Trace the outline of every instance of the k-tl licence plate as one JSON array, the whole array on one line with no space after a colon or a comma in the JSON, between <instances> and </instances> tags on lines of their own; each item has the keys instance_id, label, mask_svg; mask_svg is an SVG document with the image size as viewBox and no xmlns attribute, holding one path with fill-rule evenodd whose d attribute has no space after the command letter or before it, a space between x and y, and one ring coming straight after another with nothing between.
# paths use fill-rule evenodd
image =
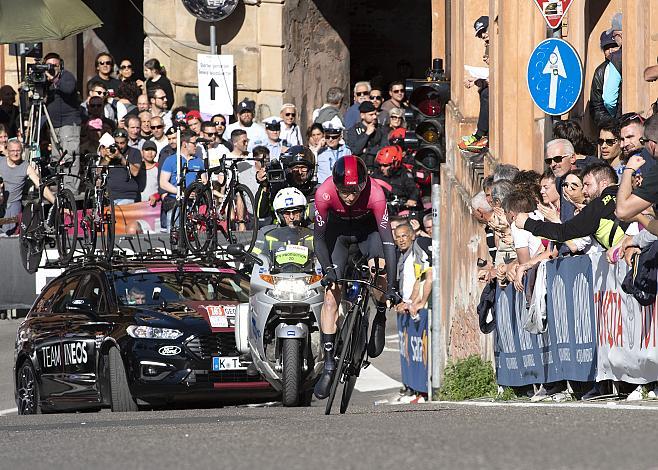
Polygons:
<instances>
[{"instance_id":1,"label":"k-tl licence plate","mask_svg":"<svg viewBox=\"0 0 658 470\"><path fill-rule=\"evenodd\" d=\"M235 370L245 370L248 368L240 363L239 357L212 357L212 371Z\"/></svg>"}]
</instances>

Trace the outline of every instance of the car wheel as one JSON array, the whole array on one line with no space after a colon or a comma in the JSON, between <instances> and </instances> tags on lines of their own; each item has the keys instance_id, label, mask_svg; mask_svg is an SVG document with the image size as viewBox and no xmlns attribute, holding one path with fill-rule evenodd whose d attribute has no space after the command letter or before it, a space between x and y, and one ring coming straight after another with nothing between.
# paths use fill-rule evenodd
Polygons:
<instances>
[{"instance_id":1,"label":"car wheel","mask_svg":"<svg viewBox=\"0 0 658 470\"><path fill-rule=\"evenodd\" d=\"M18 414L22 415L37 414L41 413L39 388L35 371L30 361L25 360L18 371L16 385Z\"/></svg>"},{"instance_id":2,"label":"car wheel","mask_svg":"<svg viewBox=\"0 0 658 470\"><path fill-rule=\"evenodd\" d=\"M130 392L127 379L126 372L120 352L117 348L113 347L108 351L108 358L110 381L110 386L111 410L114 412L138 411L138 407Z\"/></svg>"}]
</instances>

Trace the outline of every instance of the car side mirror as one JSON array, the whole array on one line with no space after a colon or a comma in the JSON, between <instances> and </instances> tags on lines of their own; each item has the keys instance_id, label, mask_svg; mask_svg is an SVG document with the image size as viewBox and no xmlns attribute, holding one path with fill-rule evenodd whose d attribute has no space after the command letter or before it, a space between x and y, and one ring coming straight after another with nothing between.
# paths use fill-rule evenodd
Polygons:
<instances>
[{"instance_id":1,"label":"car side mirror","mask_svg":"<svg viewBox=\"0 0 658 470\"><path fill-rule=\"evenodd\" d=\"M226 249L227 253L232 256L242 256L244 253L244 248L242 245L238 244L229 244Z\"/></svg>"},{"instance_id":2,"label":"car side mirror","mask_svg":"<svg viewBox=\"0 0 658 470\"><path fill-rule=\"evenodd\" d=\"M96 309L90 300L86 299L72 299L66 306L66 311L71 313L75 313L82 314L93 317L96 317Z\"/></svg>"}]
</instances>

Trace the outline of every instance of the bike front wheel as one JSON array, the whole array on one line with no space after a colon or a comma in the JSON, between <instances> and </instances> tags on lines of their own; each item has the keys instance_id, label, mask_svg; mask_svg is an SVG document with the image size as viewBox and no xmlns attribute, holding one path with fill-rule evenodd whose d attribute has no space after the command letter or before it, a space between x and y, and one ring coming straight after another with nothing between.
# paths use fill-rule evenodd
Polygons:
<instances>
[{"instance_id":1,"label":"bike front wheel","mask_svg":"<svg viewBox=\"0 0 658 470\"><path fill-rule=\"evenodd\" d=\"M56 245L58 250L60 263L66 265L70 262L73 257L77 243L78 229L78 222L76 202L72 192L67 189L63 189L56 197L55 213L56 217L54 223Z\"/></svg>"},{"instance_id":2,"label":"bike front wheel","mask_svg":"<svg viewBox=\"0 0 658 470\"><path fill-rule=\"evenodd\" d=\"M254 197L250 189L246 186L241 184L237 184L231 193L231 197L228 199L226 209L226 219L228 238L228 242L234 244L239 243L244 245L246 251L251 251L255 243L258 231L258 220L256 216Z\"/></svg>"},{"instance_id":3,"label":"bike front wheel","mask_svg":"<svg viewBox=\"0 0 658 470\"><path fill-rule=\"evenodd\" d=\"M45 244L43 232L43 218L42 209L39 203L33 203L28 204L23 210L20 228L19 242L21 258L24 267L27 272L32 274L36 272L40 264Z\"/></svg>"},{"instance_id":4,"label":"bike front wheel","mask_svg":"<svg viewBox=\"0 0 658 470\"><path fill-rule=\"evenodd\" d=\"M339 360L336 369L331 386L325 409L325 414L329 416L337 392L338 386L342 380L349 380L349 367L352 362L353 355L354 355L352 338L358 313L357 311L353 310L348 313L347 322L343 324L343 328L339 332L338 346L340 350Z\"/></svg>"},{"instance_id":5,"label":"bike front wheel","mask_svg":"<svg viewBox=\"0 0 658 470\"><path fill-rule=\"evenodd\" d=\"M185 192L183 202L183 214L181 226L182 234L181 234L188 249L192 254L199 255L207 253L215 250L216 242L216 225L211 191L202 183L197 181L188 187Z\"/></svg>"}]
</instances>

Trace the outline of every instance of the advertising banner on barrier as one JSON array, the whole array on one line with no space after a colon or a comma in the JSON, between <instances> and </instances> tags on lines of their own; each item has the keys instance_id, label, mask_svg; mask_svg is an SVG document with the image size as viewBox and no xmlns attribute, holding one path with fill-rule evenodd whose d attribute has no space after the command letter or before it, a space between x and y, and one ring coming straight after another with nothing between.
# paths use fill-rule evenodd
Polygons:
<instances>
[{"instance_id":1,"label":"advertising banner on barrier","mask_svg":"<svg viewBox=\"0 0 658 470\"><path fill-rule=\"evenodd\" d=\"M623 381L636 384L644 384L658 380L658 359L656 313L655 304L644 308L630 295L624 293L621 287L624 278L629 268L622 260L614 266L608 263L604 254L590 255L595 276L593 286L596 317L598 351L597 381L609 379Z\"/></svg>"},{"instance_id":2,"label":"advertising banner on barrier","mask_svg":"<svg viewBox=\"0 0 658 470\"><path fill-rule=\"evenodd\" d=\"M528 308L524 293L518 293L511 284L504 289L497 289L496 300L496 325L495 358L498 384L506 386L517 386L563 380L592 381L595 377L596 353L594 311L592 296L592 268L588 256L551 261L546 264L546 278L537 278L535 286L539 283L546 283L546 300L547 328L543 334L532 334L524 329Z\"/></svg>"},{"instance_id":3,"label":"advertising banner on barrier","mask_svg":"<svg viewBox=\"0 0 658 470\"><path fill-rule=\"evenodd\" d=\"M397 323L400 342L401 370L402 382L414 391L427 393L428 357L428 310L422 309L418 311L419 315L416 320L412 319L410 315L397 314Z\"/></svg>"}]
</instances>

